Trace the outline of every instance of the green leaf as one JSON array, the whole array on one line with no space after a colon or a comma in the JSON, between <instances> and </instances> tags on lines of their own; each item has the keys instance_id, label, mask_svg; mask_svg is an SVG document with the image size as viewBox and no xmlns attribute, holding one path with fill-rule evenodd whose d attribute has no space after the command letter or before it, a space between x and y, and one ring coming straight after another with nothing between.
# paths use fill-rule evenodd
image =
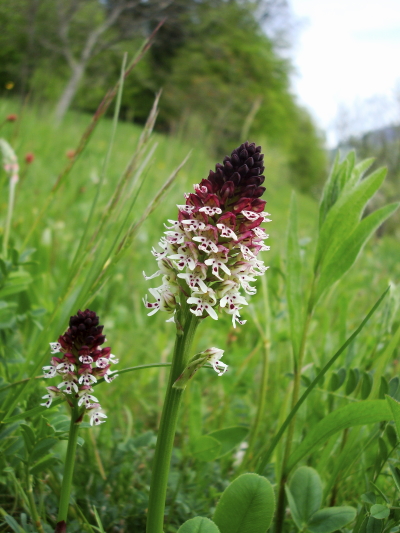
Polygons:
<instances>
[{"instance_id":1,"label":"green leaf","mask_svg":"<svg viewBox=\"0 0 400 533\"><path fill-rule=\"evenodd\" d=\"M385 399L385 395L388 394L389 390L389 385L385 377L383 376L381 376L380 380L379 395L378 393L379 399Z\"/></svg>"},{"instance_id":2,"label":"green leaf","mask_svg":"<svg viewBox=\"0 0 400 533\"><path fill-rule=\"evenodd\" d=\"M371 516L375 518L380 520L388 518L389 514L390 514L390 510L386 505L378 504L373 504L370 510Z\"/></svg>"},{"instance_id":3,"label":"green leaf","mask_svg":"<svg viewBox=\"0 0 400 533\"><path fill-rule=\"evenodd\" d=\"M361 396L362 400L366 400L370 394L373 386L373 377L370 373L364 372L363 373L363 378L361 386Z\"/></svg>"},{"instance_id":4,"label":"green leaf","mask_svg":"<svg viewBox=\"0 0 400 533\"><path fill-rule=\"evenodd\" d=\"M12 516L11 516L7 514L3 514L4 518L7 523L15 533L24 533L23 529L22 529Z\"/></svg>"},{"instance_id":5,"label":"green leaf","mask_svg":"<svg viewBox=\"0 0 400 533\"><path fill-rule=\"evenodd\" d=\"M30 462L34 462L38 460L43 456L47 454L47 453L50 449L52 447L58 442L58 439L52 438L45 438L37 443L34 448L30 455Z\"/></svg>"},{"instance_id":6,"label":"green leaf","mask_svg":"<svg viewBox=\"0 0 400 533\"><path fill-rule=\"evenodd\" d=\"M390 408L392 415L392 419L394 420L397 432L397 435L400 440L400 403L398 402L394 399L389 396L386 396L386 400Z\"/></svg>"},{"instance_id":7,"label":"green leaf","mask_svg":"<svg viewBox=\"0 0 400 533\"><path fill-rule=\"evenodd\" d=\"M35 416L55 407L61 404L63 399L59 398L54 400L49 408L43 406L39 406L32 409L28 411L22 412L18 414L8 418L3 421L4 424L12 423L13 422Z\"/></svg>"},{"instance_id":8,"label":"green leaf","mask_svg":"<svg viewBox=\"0 0 400 533\"><path fill-rule=\"evenodd\" d=\"M93 510L100 533L105 533L104 527L103 526L99 515L97 510L96 506L93 506Z\"/></svg>"},{"instance_id":9,"label":"green leaf","mask_svg":"<svg viewBox=\"0 0 400 533\"><path fill-rule=\"evenodd\" d=\"M349 372L349 376L346 385L345 391L346 395L350 395L355 389L356 388L360 378L360 373L358 369L357 368L355 369L350 369Z\"/></svg>"},{"instance_id":10,"label":"green leaf","mask_svg":"<svg viewBox=\"0 0 400 533\"><path fill-rule=\"evenodd\" d=\"M33 431L31 427L25 424L21 424L20 426L26 449L29 455L31 453L35 445L35 436Z\"/></svg>"},{"instance_id":11,"label":"green leaf","mask_svg":"<svg viewBox=\"0 0 400 533\"><path fill-rule=\"evenodd\" d=\"M386 435L388 439L389 443L392 447L393 449L396 445L398 440L395 428L390 424L388 424L386 428Z\"/></svg>"},{"instance_id":12,"label":"green leaf","mask_svg":"<svg viewBox=\"0 0 400 533\"><path fill-rule=\"evenodd\" d=\"M290 493L295 504L295 512L294 514L291 507L292 514L297 526L301 529L306 525L313 514L321 508L322 500L322 484L318 472L312 468L304 466L296 470L289 484Z\"/></svg>"},{"instance_id":13,"label":"green leaf","mask_svg":"<svg viewBox=\"0 0 400 533\"><path fill-rule=\"evenodd\" d=\"M191 447L191 452L194 457L199 460L204 461L212 461L216 459L220 454L221 450L221 443L216 439L212 437L205 435L207 436L201 436L198 440L194 441Z\"/></svg>"},{"instance_id":14,"label":"green leaf","mask_svg":"<svg viewBox=\"0 0 400 533\"><path fill-rule=\"evenodd\" d=\"M187 521L179 527L178 533L220 533L220 531L216 524L207 518L203 517L196 517Z\"/></svg>"},{"instance_id":15,"label":"green leaf","mask_svg":"<svg viewBox=\"0 0 400 533\"><path fill-rule=\"evenodd\" d=\"M221 533L265 533L270 526L272 521L275 505L274 491L269 481L264 477L254 474L247 473L240 476L229 485L223 493L220 500L217 505L213 519L216 524L219 528Z\"/></svg>"},{"instance_id":16,"label":"green leaf","mask_svg":"<svg viewBox=\"0 0 400 533\"><path fill-rule=\"evenodd\" d=\"M340 196L328 213L324 222L320 230L315 257L314 271L317 272L325 262L325 258L328 252L330 257L337 256L337 252L346 237L351 235L359 223L363 211L366 204L379 188L383 182L385 178L387 170L384 168L380 168L363 180L356 186L352 188L348 187Z\"/></svg>"},{"instance_id":17,"label":"green leaf","mask_svg":"<svg viewBox=\"0 0 400 533\"><path fill-rule=\"evenodd\" d=\"M296 196L292 192L289 218L287 239L286 262L286 291L291 332L292 347L294 356L297 357L299 352L302 327L302 304L303 300L302 295L301 270L300 247L299 249L297 226L297 209Z\"/></svg>"},{"instance_id":18,"label":"green leaf","mask_svg":"<svg viewBox=\"0 0 400 533\"><path fill-rule=\"evenodd\" d=\"M6 282L2 289L0 289L0 298L21 292L26 290L32 281L32 277L27 272L23 271L19 271L17 272L11 272L8 277Z\"/></svg>"},{"instance_id":19,"label":"green leaf","mask_svg":"<svg viewBox=\"0 0 400 533\"><path fill-rule=\"evenodd\" d=\"M345 227L344 232L340 234L335 245L334 247L330 247L326 253L323 264L321 268L321 274L318 282L316 294L316 300L318 300L322 293L345 274L355 262L361 250L369 238L386 219L398 209L400 203L394 203L381 208L377 210L357 224L353 231ZM335 235L339 234L338 229Z\"/></svg>"},{"instance_id":20,"label":"green leaf","mask_svg":"<svg viewBox=\"0 0 400 533\"><path fill-rule=\"evenodd\" d=\"M214 431L206 435L215 439L219 442L221 446L218 458L228 453L238 445L245 439L248 434L249 429L242 426L235 426L231 427Z\"/></svg>"},{"instance_id":21,"label":"green leaf","mask_svg":"<svg viewBox=\"0 0 400 533\"><path fill-rule=\"evenodd\" d=\"M30 473L34 475L36 475L43 471L60 462L58 458L56 458L53 454L49 454L44 457L43 457L36 463L30 468Z\"/></svg>"},{"instance_id":22,"label":"green leaf","mask_svg":"<svg viewBox=\"0 0 400 533\"><path fill-rule=\"evenodd\" d=\"M305 456L309 454L316 448L323 444L330 436L343 429L355 426L375 423L392 419L392 416L385 400L370 400L357 403L349 404L330 413L312 428L300 444L292 454L289 459L287 469L288 472Z\"/></svg>"},{"instance_id":23,"label":"green leaf","mask_svg":"<svg viewBox=\"0 0 400 533\"><path fill-rule=\"evenodd\" d=\"M313 533L331 533L343 527L355 519L356 515L356 509L348 506L344 506L342 507L334 507L321 509L314 514L308 524L308 529Z\"/></svg>"}]
</instances>

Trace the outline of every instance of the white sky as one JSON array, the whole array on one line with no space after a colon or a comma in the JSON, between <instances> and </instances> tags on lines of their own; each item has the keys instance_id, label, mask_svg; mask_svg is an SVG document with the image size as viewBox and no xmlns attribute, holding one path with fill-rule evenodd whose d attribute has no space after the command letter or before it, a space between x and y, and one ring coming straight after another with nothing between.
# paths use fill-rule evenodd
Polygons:
<instances>
[{"instance_id":1,"label":"white sky","mask_svg":"<svg viewBox=\"0 0 400 533\"><path fill-rule=\"evenodd\" d=\"M400 0L290 0L294 16L300 23L292 55L297 72L293 79L293 90L298 95L299 101L311 111L319 126L327 132L328 146L335 146L337 139L337 129L335 125L339 107L345 107L348 111L347 127L350 133L395 122L400 122L400 104L396 104L395 89L400 89Z\"/></svg>"}]
</instances>

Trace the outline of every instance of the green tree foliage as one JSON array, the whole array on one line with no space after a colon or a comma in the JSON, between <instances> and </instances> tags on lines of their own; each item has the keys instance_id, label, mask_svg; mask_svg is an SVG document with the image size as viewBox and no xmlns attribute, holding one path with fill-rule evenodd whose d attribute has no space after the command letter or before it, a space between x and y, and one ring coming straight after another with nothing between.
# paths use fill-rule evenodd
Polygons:
<instances>
[{"instance_id":1,"label":"green tree foliage","mask_svg":"<svg viewBox=\"0 0 400 533\"><path fill-rule=\"evenodd\" d=\"M298 105L290 90L291 63L280 55L279 48L283 42L282 35L289 32L282 21L287 5L285 0L178 0L167 5L159 0L153 0L128 9L104 34L97 50L87 62L84 75L73 101L73 107L93 112L107 89L118 76L123 52L134 53L145 36L153 29L163 16L167 18L152 48L125 83L121 116L127 120L143 123L148 115L156 92L162 87L163 92L157 126L162 131L179 132L197 142L201 141L218 156L225 153L230 145L243 141L242 136L262 138L286 156L289 179L295 186L305 192L317 192L326 166L322 139L308 113ZM60 3L49 0L18 0L19 10L2 3L0 7L0 22L10 30L0 36L0 90L11 79L19 92L25 94L29 91L33 98L56 102L65 89L71 76L71 61L65 52L66 40L60 25L69 16L67 44L73 57L79 58L88 33L103 22L118 1L105 3L92 0L66 0ZM74 15L68 14L68 7L75 8Z\"/></svg>"}]
</instances>

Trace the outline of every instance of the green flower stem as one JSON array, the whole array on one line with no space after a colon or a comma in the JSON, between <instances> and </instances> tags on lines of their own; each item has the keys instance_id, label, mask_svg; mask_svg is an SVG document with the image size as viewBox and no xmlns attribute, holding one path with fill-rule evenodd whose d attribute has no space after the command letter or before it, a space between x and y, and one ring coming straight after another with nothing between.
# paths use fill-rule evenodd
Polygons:
<instances>
[{"instance_id":1,"label":"green flower stem","mask_svg":"<svg viewBox=\"0 0 400 533\"><path fill-rule=\"evenodd\" d=\"M160 424L157 440L153 465L148 510L147 533L163 533L164 514L168 477L181 397L183 390L171 388L184 369L199 320L187 308L182 312L183 318L182 330L178 329L175 344L173 357Z\"/></svg>"},{"instance_id":2,"label":"green flower stem","mask_svg":"<svg viewBox=\"0 0 400 533\"><path fill-rule=\"evenodd\" d=\"M78 406L74 405L72 411L70 428L63 477L61 489L58 516L58 522L67 521L67 519L72 482L75 459L79 428L80 424L76 422L80 415Z\"/></svg>"}]
</instances>

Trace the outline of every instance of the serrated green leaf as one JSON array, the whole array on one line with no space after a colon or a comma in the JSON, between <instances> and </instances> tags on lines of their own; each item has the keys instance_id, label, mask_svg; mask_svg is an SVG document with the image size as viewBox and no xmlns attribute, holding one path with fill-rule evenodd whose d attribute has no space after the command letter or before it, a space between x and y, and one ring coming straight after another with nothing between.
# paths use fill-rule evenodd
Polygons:
<instances>
[{"instance_id":1,"label":"serrated green leaf","mask_svg":"<svg viewBox=\"0 0 400 533\"><path fill-rule=\"evenodd\" d=\"M300 249L298 241L297 222L297 206L295 194L292 193L287 236L286 259L286 292L290 324L292 347L294 356L297 357L300 347L302 327L303 315L302 309L303 305L301 276L301 268Z\"/></svg>"},{"instance_id":2,"label":"serrated green leaf","mask_svg":"<svg viewBox=\"0 0 400 533\"><path fill-rule=\"evenodd\" d=\"M331 533L345 526L356 518L356 510L352 507L344 506L342 507L334 507L322 509L316 512L310 520L308 524L308 529L313 533Z\"/></svg>"},{"instance_id":3,"label":"serrated green leaf","mask_svg":"<svg viewBox=\"0 0 400 533\"><path fill-rule=\"evenodd\" d=\"M256 474L243 474L233 481L224 491L217 505L213 518L221 533L265 533L271 524L274 512L275 504L275 500L273 488L267 479Z\"/></svg>"},{"instance_id":4,"label":"serrated green leaf","mask_svg":"<svg viewBox=\"0 0 400 533\"><path fill-rule=\"evenodd\" d=\"M309 521L311 517L321 506L323 493L321 480L317 471L309 467L303 466L296 470L296 471L293 475L289 484L289 488L295 504L295 509L297 512L297 518L296 523L301 530Z\"/></svg>"},{"instance_id":5,"label":"serrated green leaf","mask_svg":"<svg viewBox=\"0 0 400 533\"><path fill-rule=\"evenodd\" d=\"M370 400L357 403L353 403L340 408L330 413L313 427L306 436L290 457L288 463L288 472L305 456L309 454L316 448L321 445L332 435L343 429L355 426L370 424L392 419L392 414L385 400Z\"/></svg>"},{"instance_id":6,"label":"serrated green leaf","mask_svg":"<svg viewBox=\"0 0 400 533\"><path fill-rule=\"evenodd\" d=\"M319 234L315 257L314 272L321 271L326 262L325 258L329 252L330 257L337 256L337 251L348 236L352 234L355 229L358 225L365 206L382 184L386 175L386 168L380 168L362 181L357 186L352 188L340 196L328 213Z\"/></svg>"},{"instance_id":7,"label":"serrated green leaf","mask_svg":"<svg viewBox=\"0 0 400 533\"><path fill-rule=\"evenodd\" d=\"M212 437L208 436L202 436L192 443L191 448L191 454L197 459L203 461L212 461L216 459L220 454L221 450L221 443L216 439Z\"/></svg>"},{"instance_id":8,"label":"serrated green leaf","mask_svg":"<svg viewBox=\"0 0 400 533\"><path fill-rule=\"evenodd\" d=\"M196 517L187 521L179 527L178 533L220 533L219 529L215 523L207 518L203 517Z\"/></svg>"},{"instance_id":9,"label":"serrated green leaf","mask_svg":"<svg viewBox=\"0 0 400 533\"><path fill-rule=\"evenodd\" d=\"M371 236L382 223L398 209L400 203L395 203L378 209L361 221L353 224L351 229L345 228L339 236L339 230L335 233L336 237L335 246L331 246L325 252L325 257L320 270L321 273L318 282L316 293L316 302L320 297L324 291L341 278L350 268L356 260L361 250Z\"/></svg>"},{"instance_id":10,"label":"serrated green leaf","mask_svg":"<svg viewBox=\"0 0 400 533\"><path fill-rule=\"evenodd\" d=\"M217 440L221 445L219 454L218 458L228 453L232 450L244 440L248 434L249 430L241 425L214 431L207 435Z\"/></svg>"},{"instance_id":11,"label":"serrated green leaf","mask_svg":"<svg viewBox=\"0 0 400 533\"><path fill-rule=\"evenodd\" d=\"M380 520L388 518L389 514L390 514L390 510L386 505L378 504L373 504L370 510L371 516L375 518Z\"/></svg>"}]
</instances>

